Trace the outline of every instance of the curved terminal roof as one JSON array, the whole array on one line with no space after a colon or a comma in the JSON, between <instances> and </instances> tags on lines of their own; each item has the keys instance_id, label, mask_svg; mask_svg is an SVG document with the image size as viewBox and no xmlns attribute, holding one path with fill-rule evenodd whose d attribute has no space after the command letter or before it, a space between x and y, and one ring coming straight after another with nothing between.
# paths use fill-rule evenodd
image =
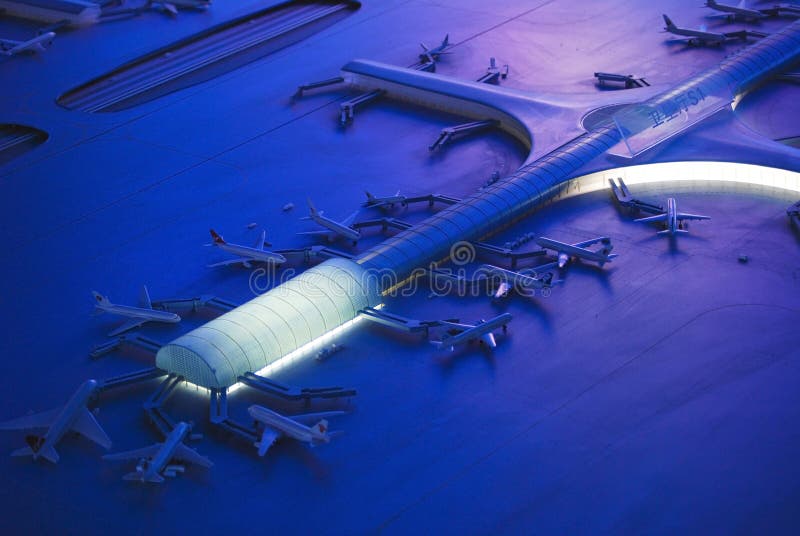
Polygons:
<instances>
[{"instance_id":1,"label":"curved terminal roof","mask_svg":"<svg viewBox=\"0 0 800 536\"><path fill-rule=\"evenodd\" d=\"M189 382L208 388L222 388L232 386L243 373L257 371L355 317L365 307L377 305L380 298L375 289L378 285L366 270L351 261L343 259L332 259L308 270L296 277L237 308L176 339L160 349L156 357L156 367L182 376Z\"/></svg>"},{"instance_id":2,"label":"curved terminal roof","mask_svg":"<svg viewBox=\"0 0 800 536\"><path fill-rule=\"evenodd\" d=\"M356 261L330 260L168 344L158 352L156 363L159 368L181 375L190 382L209 388L229 387L244 372L259 369L355 317L363 307L378 304L378 292L410 276L415 269L448 257L454 243L480 239L514 223L548 200L569 190L569 181L580 168L622 140L619 130L609 123L581 135L523 167L510 176L425 220L362 254ZM386 89L390 96L467 115L499 119L502 127L530 144L531 114L523 110L528 99L519 93L488 86L370 62L352 62L343 69L352 82L360 87ZM800 59L800 20L713 67L642 103L651 106L662 106L691 91L736 96ZM369 275L392 273L393 278L370 279Z\"/></svg>"}]
</instances>

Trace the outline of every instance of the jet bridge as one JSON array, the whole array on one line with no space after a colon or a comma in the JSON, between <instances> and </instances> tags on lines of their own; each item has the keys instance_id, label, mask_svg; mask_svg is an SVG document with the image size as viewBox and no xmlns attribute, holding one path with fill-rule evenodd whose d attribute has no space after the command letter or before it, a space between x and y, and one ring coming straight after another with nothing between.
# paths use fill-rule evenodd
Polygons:
<instances>
[{"instance_id":1,"label":"jet bridge","mask_svg":"<svg viewBox=\"0 0 800 536\"><path fill-rule=\"evenodd\" d=\"M625 75L601 72L595 72L593 76L597 78L599 86L604 87L609 83L618 84L622 84L626 90L627 89L651 86L643 77L636 77L633 75Z\"/></svg>"},{"instance_id":2,"label":"jet bridge","mask_svg":"<svg viewBox=\"0 0 800 536\"><path fill-rule=\"evenodd\" d=\"M305 388L291 387L248 371L237 379L240 383L269 396L289 402L302 402L306 407L310 406L313 400L334 400L349 399L355 396L358 392L354 389L339 387ZM210 421L215 425L243 438L251 443L258 440L258 434L256 429L233 419L228 415L228 388L212 388L210 396Z\"/></svg>"}]
</instances>

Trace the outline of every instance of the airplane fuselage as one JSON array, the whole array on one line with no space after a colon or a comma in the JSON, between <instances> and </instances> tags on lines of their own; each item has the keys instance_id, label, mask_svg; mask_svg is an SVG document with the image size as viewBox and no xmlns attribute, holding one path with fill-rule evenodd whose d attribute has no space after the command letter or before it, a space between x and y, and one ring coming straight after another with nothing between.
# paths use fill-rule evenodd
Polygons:
<instances>
[{"instance_id":1,"label":"airplane fuselage","mask_svg":"<svg viewBox=\"0 0 800 536\"><path fill-rule=\"evenodd\" d=\"M278 430L287 436L299 441L315 444L329 442L329 437L327 434L318 432L311 427L306 426L290 418L279 414L262 406L253 405L248 408L248 412L253 419L271 428Z\"/></svg>"},{"instance_id":2,"label":"airplane fuselage","mask_svg":"<svg viewBox=\"0 0 800 536\"><path fill-rule=\"evenodd\" d=\"M616 254L611 255L570 244L564 243L544 237L538 237L535 242L541 247L545 249L549 249L557 253L558 264L559 268L563 268L569 261L572 256L586 261L596 262L601 266L607 262L611 262L616 256Z\"/></svg>"},{"instance_id":3,"label":"airplane fuselage","mask_svg":"<svg viewBox=\"0 0 800 536\"><path fill-rule=\"evenodd\" d=\"M700 30L696 30L685 28L681 28L677 26L665 15L662 16L666 25L664 30L674 35L685 37L690 37L689 44L702 44L719 45L725 42L729 38L724 34L719 34Z\"/></svg>"},{"instance_id":4,"label":"airplane fuselage","mask_svg":"<svg viewBox=\"0 0 800 536\"><path fill-rule=\"evenodd\" d=\"M29 40L22 42L5 41L1 40L3 44L4 49L2 53L9 56L15 55L25 51L33 52L45 50L52 42L57 35L53 32L47 32Z\"/></svg>"},{"instance_id":5,"label":"airplane fuselage","mask_svg":"<svg viewBox=\"0 0 800 536\"><path fill-rule=\"evenodd\" d=\"M676 202L674 198L668 198L667 203L667 229L670 234L675 234L679 228L679 223L677 217L677 213Z\"/></svg>"},{"instance_id":6,"label":"airplane fuselage","mask_svg":"<svg viewBox=\"0 0 800 536\"><path fill-rule=\"evenodd\" d=\"M174 457L176 449L183 441L190 430L189 424L180 421L168 435L159 449L153 457L147 460L147 464L145 468L141 473L141 481L158 480L164 470Z\"/></svg>"},{"instance_id":7,"label":"airplane fuselage","mask_svg":"<svg viewBox=\"0 0 800 536\"><path fill-rule=\"evenodd\" d=\"M105 305L96 302L96 308L102 311L126 317L166 323L179 323L181 319L179 315L166 311L160 311L132 306L112 304Z\"/></svg>"},{"instance_id":8,"label":"airplane fuselage","mask_svg":"<svg viewBox=\"0 0 800 536\"><path fill-rule=\"evenodd\" d=\"M34 449L33 458L37 459L40 453L45 451L50 448L55 447L67 431L71 429L75 421L79 415L79 411L86 406L89 400L94 393L97 387L97 382L94 380L86 380L70 398L52 423L43 437L43 443Z\"/></svg>"},{"instance_id":9,"label":"airplane fuselage","mask_svg":"<svg viewBox=\"0 0 800 536\"><path fill-rule=\"evenodd\" d=\"M496 346L494 342L493 331L499 328L505 327L513 318L510 313L504 313L492 319L480 323L442 341L442 347L447 347L452 348L457 345L467 343L472 340L479 339L483 341L492 348Z\"/></svg>"},{"instance_id":10,"label":"airplane fuselage","mask_svg":"<svg viewBox=\"0 0 800 536\"><path fill-rule=\"evenodd\" d=\"M730 14L732 17L747 20L758 20L766 17L766 15L760 11L726 4L720 4L714 1L710 2L706 2L706 7L708 7L719 12Z\"/></svg>"},{"instance_id":11,"label":"airplane fuselage","mask_svg":"<svg viewBox=\"0 0 800 536\"><path fill-rule=\"evenodd\" d=\"M226 252L248 259L259 262L278 264L286 263L286 258L281 254L245 246L235 244L223 243L215 243L214 245Z\"/></svg>"},{"instance_id":12,"label":"airplane fuselage","mask_svg":"<svg viewBox=\"0 0 800 536\"><path fill-rule=\"evenodd\" d=\"M396 204L405 205L408 197L401 195L396 196L378 197L374 197L365 202L364 206L369 208L376 207L394 206Z\"/></svg>"},{"instance_id":13,"label":"airplane fuselage","mask_svg":"<svg viewBox=\"0 0 800 536\"><path fill-rule=\"evenodd\" d=\"M499 277L502 281L495 294L495 298L499 298L505 296L512 288L523 289L540 289L548 285L545 280L540 279L521 273L508 270L492 265L487 264L483 266L489 274Z\"/></svg>"},{"instance_id":14,"label":"airplane fuselage","mask_svg":"<svg viewBox=\"0 0 800 536\"><path fill-rule=\"evenodd\" d=\"M334 234L342 237L354 242L357 242L361 236L358 231L348 226L317 213L310 216L312 220L319 225L329 230Z\"/></svg>"}]
</instances>

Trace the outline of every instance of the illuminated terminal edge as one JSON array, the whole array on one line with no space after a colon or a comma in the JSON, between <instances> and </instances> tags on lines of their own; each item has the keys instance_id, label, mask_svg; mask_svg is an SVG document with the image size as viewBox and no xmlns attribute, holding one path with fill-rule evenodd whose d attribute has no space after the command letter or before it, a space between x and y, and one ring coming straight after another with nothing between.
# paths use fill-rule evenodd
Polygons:
<instances>
[{"instance_id":1,"label":"illuminated terminal edge","mask_svg":"<svg viewBox=\"0 0 800 536\"><path fill-rule=\"evenodd\" d=\"M604 170L573 178L563 184L563 189L553 200L560 200L597 191L610 189L608 180L621 178L628 186L640 184L663 183L707 183L730 184L732 192L745 187L747 192L769 191L775 188L800 195L800 173L778 168L732 162L708 161L679 161L673 162L644 164Z\"/></svg>"},{"instance_id":2,"label":"illuminated terminal edge","mask_svg":"<svg viewBox=\"0 0 800 536\"><path fill-rule=\"evenodd\" d=\"M612 116L614 122L622 138L622 143L612 148L609 153L620 157L633 158L645 151L679 134L699 122L731 105L735 99L731 89L724 85L714 88L707 84L697 84L692 86L682 88L653 101L629 105Z\"/></svg>"}]
</instances>

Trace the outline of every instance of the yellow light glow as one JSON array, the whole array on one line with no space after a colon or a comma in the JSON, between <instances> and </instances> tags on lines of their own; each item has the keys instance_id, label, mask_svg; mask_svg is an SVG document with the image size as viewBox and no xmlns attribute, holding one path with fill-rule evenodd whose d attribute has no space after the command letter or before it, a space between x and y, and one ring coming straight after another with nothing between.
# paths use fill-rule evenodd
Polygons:
<instances>
[{"instance_id":1,"label":"yellow light glow","mask_svg":"<svg viewBox=\"0 0 800 536\"><path fill-rule=\"evenodd\" d=\"M631 185L661 182L726 182L744 184L758 187L783 189L791 192L800 193L800 173L781 169L757 165L728 162L704 161L686 161L637 165L606 170L592 173L572 179L567 183L564 191L556 199L561 199L591 192L609 189L609 179L622 178L626 184Z\"/></svg>"}]
</instances>

